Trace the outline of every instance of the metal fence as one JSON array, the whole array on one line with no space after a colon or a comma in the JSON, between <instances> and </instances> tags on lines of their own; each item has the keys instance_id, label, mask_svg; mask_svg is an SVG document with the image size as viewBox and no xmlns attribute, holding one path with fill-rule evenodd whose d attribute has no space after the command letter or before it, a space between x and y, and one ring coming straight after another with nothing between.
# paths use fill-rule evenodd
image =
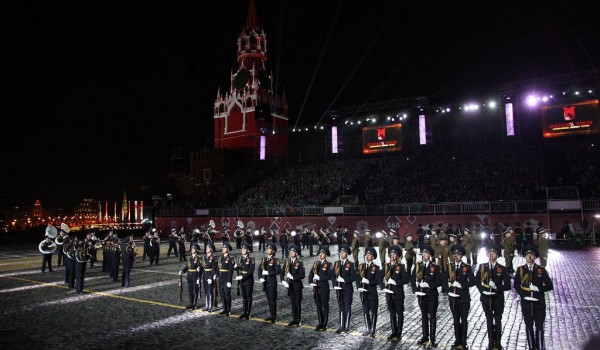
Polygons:
<instances>
[{"instance_id":1,"label":"metal fence","mask_svg":"<svg viewBox=\"0 0 600 350\"><path fill-rule=\"evenodd\" d=\"M242 217L307 216L340 215L344 216L401 215L450 215L473 214L511 214L534 213L549 213L548 201L544 200L538 201L498 202L455 202L434 204L424 203L413 203L378 205L337 206L333 207L313 206L276 208L272 207L248 208L212 208L200 210L192 209L156 209L156 217L193 217L200 216L223 217ZM581 201L581 212L596 211L600 212L600 199L586 199Z\"/></svg>"}]
</instances>

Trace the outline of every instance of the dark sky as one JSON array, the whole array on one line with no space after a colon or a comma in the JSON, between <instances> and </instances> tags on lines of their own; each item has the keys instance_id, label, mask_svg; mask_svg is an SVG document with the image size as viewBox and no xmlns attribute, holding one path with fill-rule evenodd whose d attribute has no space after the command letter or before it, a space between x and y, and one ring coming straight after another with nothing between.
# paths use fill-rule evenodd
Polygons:
<instances>
[{"instance_id":1,"label":"dark sky","mask_svg":"<svg viewBox=\"0 0 600 350\"><path fill-rule=\"evenodd\" d=\"M217 88L228 89L231 69L236 70L236 41L246 17L249 0L112 2L74 1L70 2L13 0L2 2L3 46L2 62L4 91L0 184L0 203L3 209L15 204L29 205L38 197L45 206L71 209L82 198L119 201L125 189L134 200L141 183L160 188L165 186L171 146L178 145L189 151L213 146L212 110ZM269 67L273 70L276 88L288 96L291 124L310 125L320 119L329 106L343 106L423 94L449 103L491 92L500 83L523 79L591 70L599 65L600 13L582 2L480 1L475 2L397 1L292 1L256 0L259 24L267 31Z\"/></svg>"}]
</instances>

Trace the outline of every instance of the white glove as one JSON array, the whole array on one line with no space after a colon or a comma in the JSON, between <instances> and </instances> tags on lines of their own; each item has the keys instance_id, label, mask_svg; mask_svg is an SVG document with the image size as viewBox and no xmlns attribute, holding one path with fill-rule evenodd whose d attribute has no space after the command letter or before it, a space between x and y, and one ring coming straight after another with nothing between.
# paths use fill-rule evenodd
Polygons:
<instances>
[{"instance_id":1,"label":"white glove","mask_svg":"<svg viewBox=\"0 0 600 350\"><path fill-rule=\"evenodd\" d=\"M429 284L426 282L421 282L420 287L423 288L429 288Z\"/></svg>"},{"instance_id":2,"label":"white glove","mask_svg":"<svg viewBox=\"0 0 600 350\"><path fill-rule=\"evenodd\" d=\"M530 289L535 292L539 292L539 288L537 286L533 285L532 286L531 284Z\"/></svg>"},{"instance_id":3,"label":"white glove","mask_svg":"<svg viewBox=\"0 0 600 350\"><path fill-rule=\"evenodd\" d=\"M337 276L337 281L341 283L344 283L345 282L344 277L343 279L340 275L338 278Z\"/></svg>"},{"instance_id":4,"label":"white glove","mask_svg":"<svg viewBox=\"0 0 600 350\"><path fill-rule=\"evenodd\" d=\"M313 279L319 281L320 280L320 276L319 275L315 275L314 274Z\"/></svg>"},{"instance_id":5,"label":"white glove","mask_svg":"<svg viewBox=\"0 0 600 350\"><path fill-rule=\"evenodd\" d=\"M200 280L198 278L197 280L197 285L201 284L200 283Z\"/></svg>"},{"instance_id":6,"label":"white glove","mask_svg":"<svg viewBox=\"0 0 600 350\"><path fill-rule=\"evenodd\" d=\"M363 277L361 281L361 283L368 284L370 283L368 279L364 277Z\"/></svg>"},{"instance_id":7,"label":"white glove","mask_svg":"<svg viewBox=\"0 0 600 350\"><path fill-rule=\"evenodd\" d=\"M394 281L391 277L388 281L388 284L391 285L396 285L395 279Z\"/></svg>"},{"instance_id":8,"label":"white glove","mask_svg":"<svg viewBox=\"0 0 600 350\"><path fill-rule=\"evenodd\" d=\"M179 274L180 276L184 274L182 271L179 271Z\"/></svg>"},{"instance_id":9,"label":"white glove","mask_svg":"<svg viewBox=\"0 0 600 350\"><path fill-rule=\"evenodd\" d=\"M227 282L227 288L231 288L231 282Z\"/></svg>"},{"instance_id":10,"label":"white glove","mask_svg":"<svg viewBox=\"0 0 600 350\"><path fill-rule=\"evenodd\" d=\"M242 280L243 276L236 276L236 278L234 279L238 280Z\"/></svg>"},{"instance_id":11,"label":"white glove","mask_svg":"<svg viewBox=\"0 0 600 350\"><path fill-rule=\"evenodd\" d=\"M265 283L265 279L263 278L262 278L258 280L260 283Z\"/></svg>"},{"instance_id":12,"label":"white glove","mask_svg":"<svg viewBox=\"0 0 600 350\"><path fill-rule=\"evenodd\" d=\"M490 279L489 286L490 284L490 288L495 289L497 288L495 282L491 280Z\"/></svg>"},{"instance_id":13,"label":"white glove","mask_svg":"<svg viewBox=\"0 0 600 350\"><path fill-rule=\"evenodd\" d=\"M238 267L237 262L234 266L234 269L237 269Z\"/></svg>"},{"instance_id":14,"label":"white glove","mask_svg":"<svg viewBox=\"0 0 600 350\"><path fill-rule=\"evenodd\" d=\"M457 281L454 281L453 286L457 288L462 288L461 284Z\"/></svg>"},{"instance_id":15,"label":"white glove","mask_svg":"<svg viewBox=\"0 0 600 350\"><path fill-rule=\"evenodd\" d=\"M269 272L267 270L263 270L262 273L263 276L268 276L269 274Z\"/></svg>"},{"instance_id":16,"label":"white glove","mask_svg":"<svg viewBox=\"0 0 600 350\"><path fill-rule=\"evenodd\" d=\"M207 282L210 286L211 285L213 281L211 280L213 279L208 279Z\"/></svg>"},{"instance_id":17,"label":"white glove","mask_svg":"<svg viewBox=\"0 0 600 350\"><path fill-rule=\"evenodd\" d=\"M287 276L287 278L291 280L292 278L293 280L293 278L292 274L288 272L286 276Z\"/></svg>"}]
</instances>

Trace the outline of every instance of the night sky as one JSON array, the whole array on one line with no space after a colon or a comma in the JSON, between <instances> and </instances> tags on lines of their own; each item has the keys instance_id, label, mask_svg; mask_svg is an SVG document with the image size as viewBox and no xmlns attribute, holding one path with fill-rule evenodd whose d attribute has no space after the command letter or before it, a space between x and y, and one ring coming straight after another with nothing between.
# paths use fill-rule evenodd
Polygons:
<instances>
[{"instance_id":1,"label":"night sky","mask_svg":"<svg viewBox=\"0 0 600 350\"><path fill-rule=\"evenodd\" d=\"M230 72L236 69L236 41L245 21L249 0L205 1L89 2L21 1L11 0L2 3L3 41L2 61L4 90L0 177L0 208L31 205L39 197L45 207L63 207L70 211L83 198L118 201L126 189L131 200L137 199L142 183L160 191L166 184L171 146L180 146L186 152L212 147L213 129L212 110L218 87L225 92L229 87ZM600 13L575 2L542 2L518 1L489 2L341 1L290 1L256 0L259 24L267 31L268 64L274 75L275 88L287 94L291 124L312 125L326 113L328 106L338 107L395 98L422 95L450 103L489 94L498 84L518 80L593 70L600 62Z\"/></svg>"}]
</instances>

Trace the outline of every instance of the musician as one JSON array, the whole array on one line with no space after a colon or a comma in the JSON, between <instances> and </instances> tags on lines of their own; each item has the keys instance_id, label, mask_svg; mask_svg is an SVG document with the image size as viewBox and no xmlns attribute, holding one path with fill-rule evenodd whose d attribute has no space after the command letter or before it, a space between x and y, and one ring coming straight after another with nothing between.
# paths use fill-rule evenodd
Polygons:
<instances>
[{"instance_id":1,"label":"musician","mask_svg":"<svg viewBox=\"0 0 600 350\"><path fill-rule=\"evenodd\" d=\"M186 264L182 270L178 272L180 276L187 272L187 276L186 278L187 282L189 299L189 303L186 307L186 309L196 310L198 298L199 293L200 275L201 264L200 257L197 253L199 248L197 243L191 243L191 256L187 260Z\"/></svg>"},{"instance_id":2,"label":"musician","mask_svg":"<svg viewBox=\"0 0 600 350\"><path fill-rule=\"evenodd\" d=\"M86 242L88 246L88 252L90 259L89 258L90 264L90 268L94 268L94 264L97 260L97 249L96 245L97 245L99 241L95 234L95 232L92 232L87 234Z\"/></svg>"},{"instance_id":3,"label":"musician","mask_svg":"<svg viewBox=\"0 0 600 350\"><path fill-rule=\"evenodd\" d=\"M413 238L411 233L406 233L404 236L405 243L404 246L405 253L406 267L407 272L410 276L412 269L416 256L412 239ZM401 246L398 244L394 244L399 246Z\"/></svg>"},{"instance_id":4,"label":"musician","mask_svg":"<svg viewBox=\"0 0 600 350\"><path fill-rule=\"evenodd\" d=\"M176 228L172 228L171 232L169 236L169 247L167 253L167 257L168 259L170 255L172 250L173 250L176 257L178 256L177 245L176 243L178 239Z\"/></svg>"},{"instance_id":5,"label":"musician","mask_svg":"<svg viewBox=\"0 0 600 350\"><path fill-rule=\"evenodd\" d=\"M465 250L466 254L466 260L467 264L471 264L471 258L473 247L473 240L471 236L470 231L469 229L465 227L464 229L461 229L462 233L460 239L461 244ZM476 263L476 257L474 257L474 261L473 265L477 264Z\"/></svg>"},{"instance_id":6,"label":"musician","mask_svg":"<svg viewBox=\"0 0 600 350\"><path fill-rule=\"evenodd\" d=\"M112 241L112 237L110 237L110 232L103 240L102 254L103 258L102 265L102 272L106 274L109 273L109 260L110 262L109 253L109 248Z\"/></svg>"},{"instance_id":7,"label":"musician","mask_svg":"<svg viewBox=\"0 0 600 350\"><path fill-rule=\"evenodd\" d=\"M198 245L197 250L198 255L199 253L199 245L201 238L201 233L199 229L198 228L194 228L192 232L192 235L190 243L190 253L191 251L191 245L194 244Z\"/></svg>"},{"instance_id":8,"label":"musician","mask_svg":"<svg viewBox=\"0 0 600 350\"><path fill-rule=\"evenodd\" d=\"M419 249L422 249L424 245L425 237L425 229L422 228L423 224L419 222L417 231L418 243Z\"/></svg>"},{"instance_id":9,"label":"musician","mask_svg":"<svg viewBox=\"0 0 600 350\"><path fill-rule=\"evenodd\" d=\"M249 227L248 227L245 233L246 239L246 243L248 244L250 253L251 252L253 252L253 236L252 229Z\"/></svg>"},{"instance_id":10,"label":"musician","mask_svg":"<svg viewBox=\"0 0 600 350\"><path fill-rule=\"evenodd\" d=\"M129 236L124 238L121 244L120 250L121 252L121 261L123 265L123 269L122 273L121 278L122 287L130 288L130 274L137 254L134 239L133 241L133 236Z\"/></svg>"},{"instance_id":11,"label":"musician","mask_svg":"<svg viewBox=\"0 0 600 350\"><path fill-rule=\"evenodd\" d=\"M231 290L234 268L235 262L233 257L229 254L232 248L228 240L223 243L222 254L218 261L218 270L217 275L219 287L219 292L221 293L223 305L223 310L218 314L222 315L229 316L231 309Z\"/></svg>"},{"instance_id":12,"label":"musician","mask_svg":"<svg viewBox=\"0 0 600 350\"><path fill-rule=\"evenodd\" d=\"M227 243L231 248L230 241L230 229L227 227L222 230L221 236L223 245L224 245Z\"/></svg>"},{"instance_id":13,"label":"musician","mask_svg":"<svg viewBox=\"0 0 600 350\"><path fill-rule=\"evenodd\" d=\"M87 248L85 241L77 241L75 248L75 257L74 261L75 267L75 290L77 294L82 294L84 287L85 274L87 262L88 258L89 258Z\"/></svg>"},{"instance_id":14,"label":"musician","mask_svg":"<svg viewBox=\"0 0 600 350\"><path fill-rule=\"evenodd\" d=\"M364 244L365 248L370 247L374 247L372 237L370 234L370 230L369 229L365 229L365 237Z\"/></svg>"},{"instance_id":15,"label":"musician","mask_svg":"<svg viewBox=\"0 0 600 350\"><path fill-rule=\"evenodd\" d=\"M357 230L354 230L353 237L353 239L351 243L352 254L355 268L357 269L358 267L358 256L360 248L360 244L359 233Z\"/></svg>"},{"instance_id":16,"label":"musician","mask_svg":"<svg viewBox=\"0 0 600 350\"><path fill-rule=\"evenodd\" d=\"M404 290L404 286L410 282L409 275L405 266L401 263L402 249L399 245L393 245L389 247L390 257L390 263L384 263L384 281L389 291L386 295L386 299L390 316L392 332L386 340L401 341L403 328L404 314L404 301L405 297Z\"/></svg>"},{"instance_id":17,"label":"musician","mask_svg":"<svg viewBox=\"0 0 600 350\"><path fill-rule=\"evenodd\" d=\"M206 254L201 260L201 265L202 279L205 292L205 296L206 302L204 311L212 312L215 303L215 299L213 291L215 289L213 285L215 277L217 273L218 264L217 259L213 254L215 247L212 241L208 241L206 248Z\"/></svg>"},{"instance_id":18,"label":"musician","mask_svg":"<svg viewBox=\"0 0 600 350\"><path fill-rule=\"evenodd\" d=\"M282 252L282 259L288 258L289 254L288 239L289 241L289 232L287 228L284 228L284 229L281 234L279 239L280 245Z\"/></svg>"},{"instance_id":19,"label":"musician","mask_svg":"<svg viewBox=\"0 0 600 350\"><path fill-rule=\"evenodd\" d=\"M316 235L314 228L311 230L307 227L305 227L304 234L307 246L308 246L309 250L309 254L312 258L313 254L314 256L313 251L314 239Z\"/></svg>"},{"instance_id":20,"label":"musician","mask_svg":"<svg viewBox=\"0 0 600 350\"><path fill-rule=\"evenodd\" d=\"M116 234L113 238L113 242L110 257L111 255L111 261L110 266L111 270L110 276L114 283L118 282L120 262L121 258L121 254L120 241Z\"/></svg>"},{"instance_id":21,"label":"musician","mask_svg":"<svg viewBox=\"0 0 600 350\"><path fill-rule=\"evenodd\" d=\"M42 243L42 247L41 250L42 250L49 253L43 253L43 258L41 270L43 274L44 273L47 267L49 272L53 272L52 265L52 257L53 249L56 249L56 245L54 241L48 237L47 233Z\"/></svg>"},{"instance_id":22,"label":"musician","mask_svg":"<svg viewBox=\"0 0 600 350\"><path fill-rule=\"evenodd\" d=\"M501 247L497 245L491 245L488 255L489 257L489 262L485 264L480 264L475 279L476 285L480 292L480 300L486 317L488 338L488 350L496 349L501 350L502 346L500 344L502 329L502 315L504 310L505 302L504 292L510 290L511 286L510 276L508 272L508 268L498 263L497 260L501 252Z\"/></svg>"},{"instance_id":23,"label":"musician","mask_svg":"<svg viewBox=\"0 0 600 350\"><path fill-rule=\"evenodd\" d=\"M438 288L442 283L442 272L439 267L431 261L434 251L432 247L424 246L421 250L423 261L415 263L415 267L411 274L411 286L412 290L418 297L418 303L421 310L422 322L422 338L416 343L420 345L428 345L432 348L437 348L436 336L436 332L438 301Z\"/></svg>"},{"instance_id":24,"label":"musician","mask_svg":"<svg viewBox=\"0 0 600 350\"><path fill-rule=\"evenodd\" d=\"M238 225L236 226L236 230L234 231L234 235L236 243L236 249L241 249L241 245L242 237L244 234L244 232L242 228Z\"/></svg>"},{"instance_id":25,"label":"musician","mask_svg":"<svg viewBox=\"0 0 600 350\"><path fill-rule=\"evenodd\" d=\"M451 349L467 349L468 319L468 313L470 309L470 296L469 289L475 285L475 278L471 266L462 262L462 258L465 254L464 248L460 245L454 245L452 252L454 261L447 266L444 270L442 288L448 295L449 305L453 316L455 341Z\"/></svg>"},{"instance_id":26,"label":"musician","mask_svg":"<svg viewBox=\"0 0 600 350\"><path fill-rule=\"evenodd\" d=\"M76 236L74 239L64 240L63 249L65 261L65 277L64 281L68 286L70 288L75 289L75 273L76 275L75 266L75 256L77 241Z\"/></svg>"},{"instance_id":27,"label":"musician","mask_svg":"<svg viewBox=\"0 0 600 350\"><path fill-rule=\"evenodd\" d=\"M61 228L59 232L59 236L56 240L57 248L57 266L65 265L64 264L63 260L64 256L64 253L63 248L64 242L68 241L69 239L68 233Z\"/></svg>"},{"instance_id":28,"label":"musician","mask_svg":"<svg viewBox=\"0 0 600 350\"><path fill-rule=\"evenodd\" d=\"M261 249L262 248L264 252L266 249L266 232L264 228L264 226L261 226L259 233L259 245L258 250L260 253Z\"/></svg>"},{"instance_id":29,"label":"musician","mask_svg":"<svg viewBox=\"0 0 600 350\"><path fill-rule=\"evenodd\" d=\"M288 288L288 295L290 298L290 302L292 310L292 316L293 320L286 326L291 327L295 326L297 327L301 327L301 314L302 294L303 284L302 282L305 277L305 271L303 263L298 257L301 250L299 246L295 244L291 244L288 249L289 251L289 259L285 259L281 274L282 284Z\"/></svg>"},{"instance_id":30,"label":"musician","mask_svg":"<svg viewBox=\"0 0 600 350\"><path fill-rule=\"evenodd\" d=\"M159 266L160 254L160 248L161 240L160 242L159 232L155 231L157 230L153 228L154 234L151 239L150 244L150 249L151 247L150 254L151 252L150 259L150 264L151 266L155 264Z\"/></svg>"},{"instance_id":31,"label":"musician","mask_svg":"<svg viewBox=\"0 0 600 350\"><path fill-rule=\"evenodd\" d=\"M305 226L302 232L302 249L305 249L309 247L310 233L308 226ZM313 254L309 255L312 256L312 255Z\"/></svg>"},{"instance_id":32,"label":"musician","mask_svg":"<svg viewBox=\"0 0 600 350\"><path fill-rule=\"evenodd\" d=\"M352 262L348 259L348 255L351 253L351 249L346 243L341 243L339 246L339 251L340 259L334 263L334 273L336 277L336 287L341 289L336 289L336 296L340 313L340 327L335 331L338 335L343 332L347 334L349 333L350 321L352 312L353 292L354 284L357 278L356 268Z\"/></svg>"},{"instance_id":33,"label":"musician","mask_svg":"<svg viewBox=\"0 0 600 350\"><path fill-rule=\"evenodd\" d=\"M149 230L148 232L146 232L144 237L143 240L143 261L145 261L146 257L149 256L150 256L150 248L151 234Z\"/></svg>"},{"instance_id":34,"label":"musician","mask_svg":"<svg viewBox=\"0 0 600 350\"><path fill-rule=\"evenodd\" d=\"M299 248L301 245L301 232L296 232L294 230L292 234L293 238L293 243L297 245ZM301 256L302 256L301 251L302 250L298 251L298 255Z\"/></svg>"},{"instance_id":35,"label":"musician","mask_svg":"<svg viewBox=\"0 0 600 350\"><path fill-rule=\"evenodd\" d=\"M390 245L389 241L388 240L386 232L382 230L382 235L379 239L379 254L382 265L386 262L387 252L387 250ZM396 234L395 233L394 229L390 229L390 235Z\"/></svg>"},{"instance_id":36,"label":"musician","mask_svg":"<svg viewBox=\"0 0 600 350\"><path fill-rule=\"evenodd\" d=\"M186 236L184 232L180 232L180 234L177 240L177 241L179 248L179 261L182 262L187 260L185 252L186 252Z\"/></svg>"},{"instance_id":37,"label":"musician","mask_svg":"<svg viewBox=\"0 0 600 350\"><path fill-rule=\"evenodd\" d=\"M249 320L252 306L254 281L255 259L249 255L251 245L246 242L242 243L242 254L234 267L238 272L236 279L238 282L238 289L241 288L241 292L243 299L243 313L238 318Z\"/></svg>"},{"instance_id":38,"label":"musician","mask_svg":"<svg viewBox=\"0 0 600 350\"><path fill-rule=\"evenodd\" d=\"M545 349L544 336L544 324L546 316L546 309L545 292L553 290L553 283L544 267L535 263L535 258L539 256L538 249L532 245L528 245L523 248L525 256L526 264L518 267L514 279L514 288L521 298L521 309L526 328L528 349Z\"/></svg>"},{"instance_id":39,"label":"musician","mask_svg":"<svg viewBox=\"0 0 600 350\"><path fill-rule=\"evenodd\" d=\"M263 285L263 289L266 293L266 296L269 307L270 316L264 319L269 322L276 323L277 309L277 278L281 273L281 268L279 260L275 257L276 245L269 241L266 248L266 252L267 256L263 257L258 271L260 280Z\"/></svg>"},{"instance_id":40,"label":"musician","mask_svg":"<svg viewBox=\"0 0 600 350\"><path fill-rule=\"evenodd\" d=\"M379 285L381 290L384 290L383 279L383 272L381 268L373 262L377 257L377 252L373 246L367 246L365 249L365 263L360 264L359 269L359 277L356 282L361 295L361 300L366 329L362 335L365 336L375 337L378 311L378 303L379 297L377 293L377 286Z\"/></svg>"},{"instance_id":41,"label":"musician","mask_svg":"<svg viewBox=\"0 0 600 350\"><path fill-rule=\"evenodd\" d=\"M503 240L502 245L504 249L504 257L507 269L509 274L514 272L512 261L514 256L514 239L512 236L513 232L512 228L506 232Z\"/></svg>"},{"instance_id":42,"label":"musician","mask_svg":"<svg viewBox=\"0 0 600 350\"><path fill-rule=\"evenodd\" d=\"M319 259L315 261L308 277L308 281L311 283L316 284L313 295L317 311L319 323L315 328L315 331L324 331L327 329L329 312L329 298L330 296L329 281L334 280L331 263L326 260L330 253L329 248L323 244L319 249Z\"/></svg>"}]
</instances>

